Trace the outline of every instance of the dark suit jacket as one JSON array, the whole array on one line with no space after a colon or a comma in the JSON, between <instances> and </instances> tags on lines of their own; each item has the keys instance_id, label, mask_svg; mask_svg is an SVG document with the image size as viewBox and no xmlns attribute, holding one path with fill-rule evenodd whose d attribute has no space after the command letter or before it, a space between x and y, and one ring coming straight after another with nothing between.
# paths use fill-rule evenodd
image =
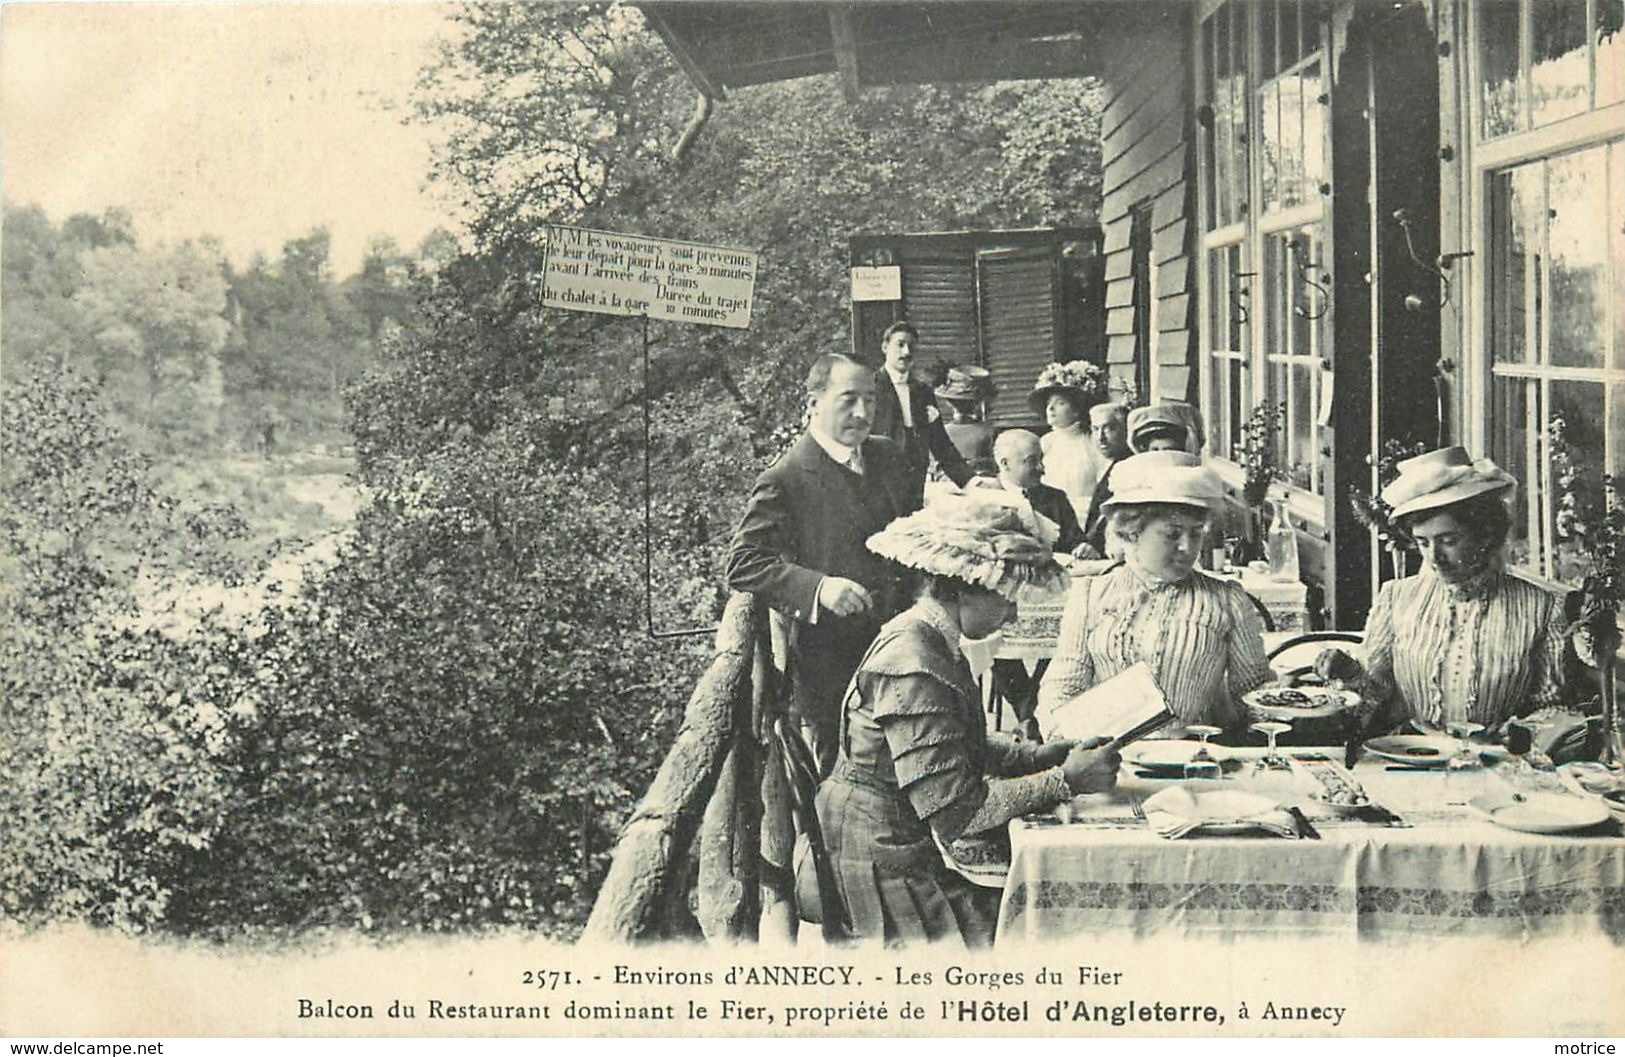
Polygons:
<instances>
[{"instance_id":1,"label":"dark suit jacket","mask_svg":"<svg viewBox=\"0 0 1625 1057\"><path fill-rule=\"evenodd\" d=\"M1036 512L1057 523L1059 530L1058 538L1053 547L1056 552L1070 553L1084 538L1084 534L1078 523L1074 509L1065 491L1041 483L1026 491L1025 495Z\"/></svg>"},{"instance_id":2,"label":"dark suit jacket","mask_svg":"<svg viewBox=\"0 0 1625 1057\"><path fill-rule=\"evenodd\" d=\"M1101 556L1105 556L1105 536L1107 524L1107 512L1104 507L1105 501L1111 497L1113 492L1110 482L1112 472L1122 460L1115 460L1106 467L1099 476L1090 504L1087 521L1083 531L1083 537Z\"/></svg>"},{"instance_id":3,"label":"dark suit jacket","mask_svg":"<svg viewBox=\"0 0 1625 1057\"><path fill-rule=\"evenodd\" d=\"M892 440L902 448L909 476L908 480L913 494L912 509L922 507L924 484L930 456L934 456L949 478L962 487L975 475L948 436L940 414L936 412L935 398L930 387L912 380L908 387L914 429L905 428L900 402L890 376L882 367L875 374L876 408L872 434Z\"/></svg>"},{"instance_id":4,"label":"dark suit jacket","mask_svg":"<svg viewBox=\"0 0 1625 1057\"><path fill-rule=\"evenodd\" d=\"M784 456L759 476L735 535L726 564L729 587L756 594L793 619L789 661L795 709L805 721L833 729L845 685L880 626L900 609L902 602L893 567L864 546L868 537L912 509L900 450L885 438L871 438L863 444L864 475L860 476L839 465L805 432ZM843 618L821 611L813 624L818 584L826 574L851 579L867 587L877 604L870 612Z\"/></svg>"}]
</instances>

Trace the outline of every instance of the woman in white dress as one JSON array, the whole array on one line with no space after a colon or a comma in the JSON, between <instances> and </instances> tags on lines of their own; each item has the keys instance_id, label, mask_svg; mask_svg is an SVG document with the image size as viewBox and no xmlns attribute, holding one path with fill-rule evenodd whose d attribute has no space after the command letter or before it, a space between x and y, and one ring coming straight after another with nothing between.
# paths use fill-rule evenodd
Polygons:
<instances>
[{"instance_id":1,"label":"woman in white dress","mask_svg":"<svg viewBox=\"0 0 1625 1057\"><path fill-rule=\"evenodd\" d=\"M1050 363L1041 373L1028 400L1034 413L1043 416L1051 427L1041 440L1045 467L1043 482L1066 493L1082 525L1087 521L1091 499L1103 467L1097 445L1093 441L1089 424L1089 409L1108 397L1104 371L1096 365L1079 359L1065 363Z\"/></svg>"}]
</instances>

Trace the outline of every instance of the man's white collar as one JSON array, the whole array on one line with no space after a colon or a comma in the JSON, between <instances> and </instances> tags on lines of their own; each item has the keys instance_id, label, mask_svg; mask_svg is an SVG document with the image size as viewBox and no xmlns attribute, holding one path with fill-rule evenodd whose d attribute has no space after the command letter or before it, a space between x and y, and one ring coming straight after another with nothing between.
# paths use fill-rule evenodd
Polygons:
<instances>
[{"instance_id":1,"label":"man's white collar","mask_svg":"<svg viewBox=\"0 0 1625 1057\"><path fill-rule=\"evenodd\" d=\"M825 433L815 424L809 424L808 432L819 446L838 464L844 466L849 464L854 449L840 443Z\"/></svg>"}]
</instances>

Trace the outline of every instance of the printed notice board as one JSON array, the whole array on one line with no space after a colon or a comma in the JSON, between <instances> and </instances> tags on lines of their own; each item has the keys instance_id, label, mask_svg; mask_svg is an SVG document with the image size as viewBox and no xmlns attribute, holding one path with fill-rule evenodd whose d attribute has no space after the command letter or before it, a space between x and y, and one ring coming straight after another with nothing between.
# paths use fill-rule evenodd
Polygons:
<instances>
[{"instance_id":1,"label":"printed notice board","mask_svg":"<svg viewBox=\"0 0 1625 1057\"><path fill-rule=\"evenodd\" d=\"M565 226L548 226L542 303L547 307L748 329L760 254L732 248Z\"/></svg>"}]
</instances>

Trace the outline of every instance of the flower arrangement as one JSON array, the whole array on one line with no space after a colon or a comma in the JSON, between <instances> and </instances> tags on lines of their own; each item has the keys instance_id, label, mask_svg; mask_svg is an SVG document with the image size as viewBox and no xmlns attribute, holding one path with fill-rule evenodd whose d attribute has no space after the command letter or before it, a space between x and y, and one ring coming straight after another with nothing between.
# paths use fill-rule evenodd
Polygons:
<instances>
[{"instance_id":1,"label":"flower arrangement","mask_svg":"<svg viewBox=\"0 0 1625 1057\"><path fill-rule=\"evenodd\" d=\"M1088 397L1097 399L1107 397L1109 392L1109 381L1105 370L1098 365L1081 359L1064 362L1051 362L1044 367L1038 378L1034 388L1038 390L1053 387L1062 387L1080 390Z\"/></svg>"},{"instance_id":2,"label":"flower arrangement","mask_svg":"<svg viewBox=\"0 0 1625 1057\"><path fill-rule=\"evenodd\" d=\"M1285 412L1285 402L1277 404L1262 404L1255 406L1241 429L1241 439L1234 452L1234 458L1244 469L1243 499L1248 507L1259 508L1267 497L1270 484L1276 479L1276 436L1281 430Z\"/></svg>"},{"instance_id":3,"label":"flower arrangement","mask_svg":"<svg viewBox=\"0 0 1625 1057\"><path fill-rule=\"evenodd\" d=\"M1391 506L1381 499L1380 492L1398 476L1398 463L1422 454L1428 449L1427 442L1419 441L1408 444L1392 438L1384 442L1376 461L1378 487L1376 492L1368 493L1357 486L1348 487L1349 497L1355 519L1375 536L1387 552L1396 578L1404 575L1406 554L1415 548L1412 541L1393 521Z\"/></svg>"},{"instance_id":4,"label":"flower arrangement","mask_svg":"<svg viewBox=\"0 0 1625 1057\"><path fill-rule=\"evenodd\" d=\"M1617 478L1603 473L1596 485L1590 485L1576 459L1562 414L1554 414L1548 423L1547 442L1556 494L1556 538L1575 543L1581 551L1584 571L1578 588L1567 600L1568 631L1582 660L1598 670L1603 722L1603 760L1617 769L1621 764L1621 722L1614 690L1614 667L1622 636L1617 617L1625 602L1625 502L1621 499Z\"/></svg>"}]
</instances>

